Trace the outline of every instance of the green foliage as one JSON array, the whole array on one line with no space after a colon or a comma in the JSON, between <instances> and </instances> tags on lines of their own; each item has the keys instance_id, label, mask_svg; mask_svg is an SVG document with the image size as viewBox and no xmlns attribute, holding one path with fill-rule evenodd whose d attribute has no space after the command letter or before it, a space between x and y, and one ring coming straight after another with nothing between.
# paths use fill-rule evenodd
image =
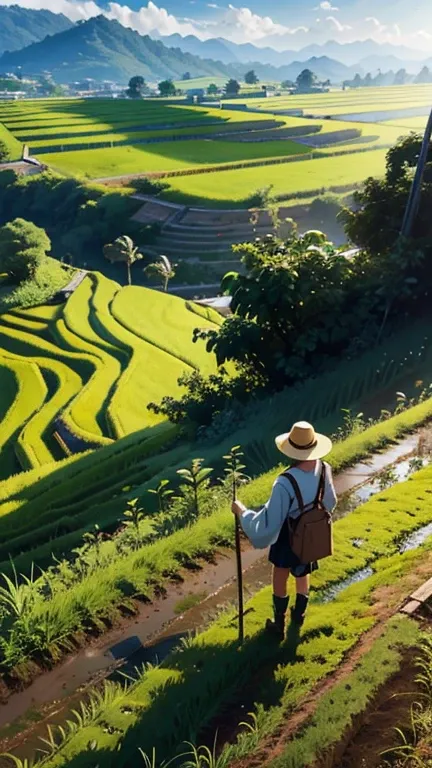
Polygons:
<instances>
[{"instance_id":1,"label":"green foliage","mask_svg":"<svg viewBox=\"0 0 432 768\"><path fill-rule=\"evenodd\" d=\"M156 276L160 278L162 282L162 288L166 293L168 289L169 281L174 278L176 274L175 267L166 256L160 255L158 261L150 264L144 270L148 276Z\"/></svg>"},{"instance_id":2,"label":"green foliage","mask_svg":"<svg viewBox=\"0 0 432 768\"><path fill-rule=\"evenodd\" d=\"M409 277L419 279L419 267L422 271L420 279L424 280L424 271L429 281L431 273L427 266L430 260L431 248L431 222L429 213L432 199L432 161L429 157L423 181L419 209L415 221L411 239L407 242L397 244L404 212L411 186L413 170L417 163L422 141L422 134L411 134L401 138L387 153L386 174L382 179L368 178L362 190L355 193L355 210L345 209L344 216L347 232L352 242L366 249L375 256L380 256L384 269L386 260L392 271L397 273L399 264L405 268L404 278ZM403 280L393 290L403 289ZM383 281L392 276L385 274Z\"/></svg>"},{"instance_id":3,"label":"green foliage","mask_svg":"<svg viewBox=\"0 0 432 768\"><path fill-rule=\"evenodd\" d=\"M310 231L299 237L294 228L292 235L284 242L272 235L249 244L236 245L233 250L241 255L245 273L236 275L230 273L222 286L224 293L230 287L232 298L231 308L234 314L217 330L197 331L194 338L205 340L207 351L215 353L219 366L231 361L240 366L245 392L254 392L255 388L275 391L317 375L342 356L352 358L358 355L360 350L372 345L380 338L385 324L395 326L402 312L418 312L421 302L425 303L431 286L432 274L422 252L408 253L402 248L386 259L361 252L349 258L320 232ZM191 397L196 389L196 383L193 379L189 384ZM204 389L200 381L200 401Z\"/></svg>"},{"instance_id":4,"label":"green foliage","mask_svg":"<svg viewBox=\"0 0 432 768\"><path fill-rule=\"evenodd\" d=\"M307 92L311 91L317 82L317 77L312 71L308 69L304 69L298 76L296 80L296 87L299 92Z\"/></svg>"},{"instance_id":5,"label":"green foliage","mask_svg":"<svg viewBox=\"0 0 432 768\"><path fill-rule=\"evenodd\" d=\"M226 83L225 88L225 95L229 97L230 96L237 96L241 89L241 87L238 81L232 78Z\"/></svg>"},{"instance_id":6,"label":"green foliage","mask_svg":"<svg viewBox=\"0 0 432 768\"><path fill-rule=\"evenodd\" d=\"M135 76L130 79L128 87L126 91L126 95L130 98L142 98L147 87L144 78L140 76Z\"/></svg>"},{"instance_id":7,"label":"green foliage","mask_svg":"<svg viewBox=\"0 0 432 768\"><path fill-rule=\"evenodd\" d=\"M35 271L34 276L24 280L17 286L12 284L4 283L0 288L0 313L9 311L15 308L23 308L32 307L44 303L69 282L71 276L62 267L61 263L49 257L43 259ZM30 253L32 259L34 254Z\"/></svg>"},{"instance_id":8,"label":"green foliage","mask_svg":"<svg viewBox=\"0 0 432 768\"><path fill-rule=\"evenodd\" d=\"M10 159L10 155L9 150L6 144L3 140L0 139L0 163L5 162Z\"/></svg>"},{"instance_id":9,"label":"green foliage","mask_svg":"<svg viewBox=\"0 0 432 768\"><path fill-rule=\"evenodd\" d=\"M255 85L259 83L259 79L254 70L250 70L245 74L244 79L246 84L251 85Z\"/></svg>"},{"instance_id":10,"label":"green foliage","mask_svg":"<svg viewBox=\"0 0 432 768\"><path fill-rule=\"evenodd\" d=\"M165 97L176 96L176 89L172 80L168 79L168 80L161 81L158 85L158 89L161 96L167 98Z\"/></svg>"},{"instance_id":11,"label":"green foliage","mask_svg":"<svg viewBox=\"0 0 432 768\"><path fill-rule=\"evenodd\" d=\"M138 206L124 191L112 190L48 172L17 178L15 174L3 170L0 174L0 223L24 214L27 220L46 230L52 245L52 253L60 262L69 254L74 266L88 267L92 262L100 265L104 263L102 252L103 245L122 234L126 222ZM118 268L113 267L113 273L117 272Z\"/></svg>"},{"instance_id":12,"label":"green foliage","mask_svg":"<svg viewBox=\"0 0 432 768\"><path fill-rule=\"evenodd\" d=\"M123 235L115 240L114 242L105 246L104 251L105 258L112 263L116 263L118 262L125 263L127 267L128 285L132 285L131 268L135 262L142 259L143 257L138 248L130 237L126 235Z\"/></svg>"},{"instance_id":13,"label":"green foliage","mask_svg":"<svg viewBox=\"0 0 432 768\"><path fill-rule=\"evenodd\" d=\"M39 228L32 223L18 218L0 228L0 272L8 275L12 282L19 284L25 280L34 277L38 268L51 248L51 243L45 231Z\"/></svg>"}]
</instances>

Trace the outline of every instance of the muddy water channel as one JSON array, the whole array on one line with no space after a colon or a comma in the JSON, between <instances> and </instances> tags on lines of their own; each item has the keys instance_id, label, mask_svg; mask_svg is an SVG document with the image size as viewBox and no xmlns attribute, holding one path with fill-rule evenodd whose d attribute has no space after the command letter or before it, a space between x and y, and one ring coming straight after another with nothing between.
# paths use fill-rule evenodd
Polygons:
<instances>
[{"instance_id":1,"label":"muddy water channel","mask_svg":"<svg viewBox=\"0 0 432 768\"><path fill-rule=\"evenodd\" d=\"M123 674L131 675L146 662L159 663L188 635L202 629L224 608L236 601L236 566L234 553L227 550L218 553L213 562L182 573L184 581L171 584L162 598L149 605L143 605L138 615L98 639L62 664L39 678L27 689L11 696L6 704L0 706L0 751L11 751L21 759L33 757L41 745L40 738L45 736L47 724L61 724L78 705L90 688L106 679L124 679ZM422 429L366 463L359 463L336 477L335 484L340 500L335 517L340 519L383 489L402 481L429 461L429 452L421 457L425 441ZM252 549L245 541L243 555L245 593L250 596L269 583L270 571L266 553ZM373 569L365 568L346 579L313 596L314 600L329 601L351 584L369 578ZM432 533L432 523L406 538L400 545L400 553L419 547ZM0 759L0 768L11 764ZM360 547L362 542L352 543Z\"/></svg>"}]
</instances>

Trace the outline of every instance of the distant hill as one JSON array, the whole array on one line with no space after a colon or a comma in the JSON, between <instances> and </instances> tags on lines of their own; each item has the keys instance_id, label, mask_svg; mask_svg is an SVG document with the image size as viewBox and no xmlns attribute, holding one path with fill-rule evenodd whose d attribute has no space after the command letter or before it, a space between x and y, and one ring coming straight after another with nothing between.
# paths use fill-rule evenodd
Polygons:
<instances>
[{"instance_id":1,"label":"distant hill","mask_svg":"<svg viewBox=\"0 0 432 768\"><path fill-rule=\"evenodd\" d=\"M86 77L98 80L113 80L126 83L131 76L139 74L150 81L167 78L179 79L186 71L190 71L192 77L211 76L230 77L233 71L223 63L199 58L183 52L179 49L167 48L160 40L153 40L101 15L84 22L80 22L65 31L28 46L20 51L4 54L0 59L0 71L20 66L25 74L34 74L44 70L50 71L58 82L63 83L81 79Z\"/></svg>"},{"instance_id":2,"label":"distant hill","mask_svg":"<svg viewBox=\"0 0 432 768\"><path fill-rule=\"evenodd\" d=\"M324 57L339 61L347 66L361 68L359 62L371 60L380 57L384 60L388 58L392 63L392 67L396 69L426 58L423 52L401 46L396 46L389 44L379 44L373 40L357 41L345 44L332 40L322 44L311 44L298 50L282 50L269 47L259 47L250 43L244 44L237 44L222 38L216 38L203 41L192 35L184 37L178 34L159 38L167 45L178 47L182 50L201 57L206 56L219 59L226 63L238 63L247 64L251 62L281 67L290 62L305 62L313 57L320 59Z\"/></svg>"},{"instance_id":3,"label":"distant hill","mask_svg":"<svg viewBox=\"0 0 432 768\"><path fill-rule=\"evenodd\" d=\"M56 14L46 10L31 10L15 6L0 6L0 56L7 51L18 50L31 44L42 40L48 35L54 35L72 27L73 23L62 14Z\"/></svg>"},{"instance_id":4,"label":"distant hill","mask_svg":"<svg viewBox=\"0 0 432 768\"><path fill-rule=\"evenodd\" d=\"M342 82L355 74L355 68L347 66L340 62L326 56L316 57L314 56L306 60L301 61L297 60L280 67L276 67L269 65L265 65L258 62L250 62L246 65L230 65L235 67L237 71L243 73L248 69L253 68L262 81L269 80L279 81L288 80L295 81L300 72L306 68L308 68L314 72L320 80L325 80L330 79L333 84Z\"/></svg>"},{"instance_id":5,"label":"distant hill","mask_svg":"<svg viewBox=\"0 0 432 768\"><path fill-rule=\"evenodd\" d=\"M237 62L228 64L182 52L179 48L168 48L159 40L153 40L101 15L84 22L80 22L65 31L33 44L21 50L5 54L0 59L0 71L12 69L21 66L24 74L32 75L47 69L60 84L91 77L96 80L113 80L126 83L131 76L139 74L151 82L166 78L180 79L187 70L193 77L237 77L240 81L248 68L254 68L261 80L276 81L287 79L294 80L305 66L311 68L319 78L339 82L354 75L353 69L327 57L313 57L306 61L296 61L278 68L274 66L253 61L246 65Z\"/></svg>"}]
</instances>

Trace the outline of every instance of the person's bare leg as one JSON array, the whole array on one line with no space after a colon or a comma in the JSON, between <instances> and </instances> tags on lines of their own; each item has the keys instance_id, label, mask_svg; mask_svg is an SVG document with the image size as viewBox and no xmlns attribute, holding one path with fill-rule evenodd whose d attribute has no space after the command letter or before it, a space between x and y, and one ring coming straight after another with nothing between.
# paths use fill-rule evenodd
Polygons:
<instances>
[{"instance_id":1,"label":"person's bare leg","mask_svg":"<svg viewBox=\"0 0 432 768\"><path fill-rule=\"evenodd\" d=\"M285 618L288 606L287 587L287 581L290 573L289 569L281 568L274 566L272 579L273 585L273 598L274 620L267 620L266 628L280 639L284 638Z\"/></svg>"},{"instance_id":2,"label":"person's bare leg","mask_svg":"<svg viewBox=\"0 0 432 768\"><path fill-rule=\"evenodd\" d=\"M291 616L294 623L300 626L303 624L309 599L310 578L309 574L301 577L296 577L296 600L295 607L291 609Z\"/></svg>"},{"instance_id":3,"label":"person's bare leg","mask_svg":"<svg viewBox=\"0 0 432 768\"><path fill-rule=\"evenodd\" d=\"M287 582L289 577L290 571L289 569L281 568L273 566L273 575L272 579L273 583L273 595L283 598L287 596Z\"/></svg>"}]
</instances>

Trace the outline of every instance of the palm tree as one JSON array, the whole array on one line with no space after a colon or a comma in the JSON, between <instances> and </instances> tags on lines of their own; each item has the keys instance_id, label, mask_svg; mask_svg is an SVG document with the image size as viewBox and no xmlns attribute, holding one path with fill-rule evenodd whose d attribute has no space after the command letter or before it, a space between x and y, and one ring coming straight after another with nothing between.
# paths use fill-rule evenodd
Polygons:
<instances>
[{"instance_id":1,"label":"palm tree","mask_svg":"<svg viewBox=\"0 0 432 768\"><path fill-rule=\"evenodd\" d=\"M138 248L134 244L133 240L128 235L124 235L117 238L113 243L109 244L104 247L104 255L111 263L122 262L127 265L128 285L132 285L131 266L137 261L142 259L143 257Z\"/></svg>"},{"instance_id":2,"label":"palm tree","mask_svg":"<svg viewBox=\"0 0 432 768\"><path fill-rule=\"evenodd\" d=\"M172 264L166 256L160 254L159 261L149 264L144 271L148 276L159 276L162 280L163 291L167 292L169 282L175 275L175 265Z\"/></svg>"}]
</instances>

